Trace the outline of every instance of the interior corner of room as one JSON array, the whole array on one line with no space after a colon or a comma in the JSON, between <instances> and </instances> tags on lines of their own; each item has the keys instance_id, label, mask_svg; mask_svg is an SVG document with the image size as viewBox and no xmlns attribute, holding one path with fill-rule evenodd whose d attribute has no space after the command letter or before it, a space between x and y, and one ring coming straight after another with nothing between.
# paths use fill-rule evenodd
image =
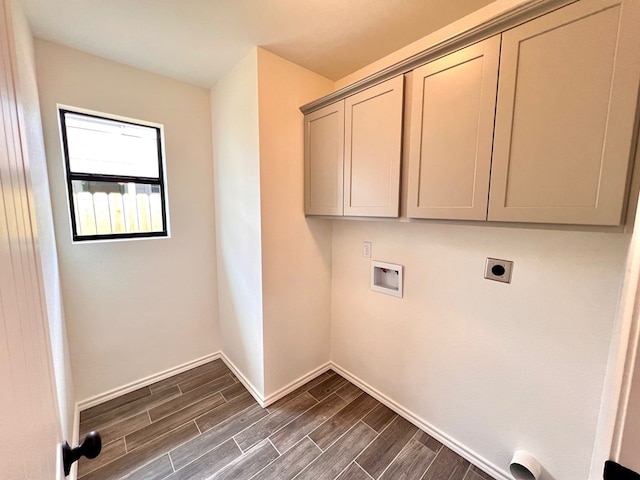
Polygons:
<instances>
[{"instance_id":1,"label":"interior corner of room","mask_svg":"<svg viewBox=\"0 0 640 480\"><path fill-rule=\"evenodd\" d=\"M77 444L79 411L220 357L263 407L331 368L497 479L511 479L509 465L515 450L532 451L544 468L540 480L600 480L605 459L612 459L640 472L640 369L636 354L640 332L637 291L640 274L640 237L635 229L640 181L638 138L638 91L640 76L640 5L634 0L501 0L477 3L481 7L359 68L331 79L261 47L252 45L211 84L179 79L34 35L21 0L0 0L3 28L1 61L15 84L16 123L29 165L25 198L35 218L37 269L42 278L48 359L60 427L55 438ZM72 237L59 116L60 104L163 125L170 234L168 238L78 242ZM490 281L488 260L511 262L507 282ZM557 128L547 129L549 108Z\"/></svg>"}]
</instances>

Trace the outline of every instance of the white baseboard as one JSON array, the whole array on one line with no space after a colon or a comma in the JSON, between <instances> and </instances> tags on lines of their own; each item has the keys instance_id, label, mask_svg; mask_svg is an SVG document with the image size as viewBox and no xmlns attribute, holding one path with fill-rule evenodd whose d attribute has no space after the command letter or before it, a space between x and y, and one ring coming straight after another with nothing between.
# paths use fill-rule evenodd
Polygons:
<instances>
[{"instance_id":1,"label":"white baseboard","mask_svg":"<svg viewBox=\"0 0 640 480\"><path fill-rule=\"evenodd\" d=\"M76 407L76 411L81 412L92 407L128 393L140 388L144 387L199 366L222 357L221 352L216 352L175 367L169 369L130 383L113 389L106 392L81 401L77 402ZM74 432L76 430L74 425Z\"/></svg>"},{"instance_id":2,"label":"white baseboard","mask_svg":"<svg viewBox=\"0 0 640 480\"><path fill-rule=\"evenodd\" d=\"M430 435L477 467L484 471L497 480L511 480L512 478L506 471L501 469L464 445L427 422L406 408L396 402L348 371L332 362L330 364L332 369L398 414Z\"/></svg>"},{"instance_id":3,"label":"white baseboard","mask_svg":"<svg viewBox=\"0 0 640 480\"><path fill-rule=\"evenodd\" d=\"M266 407L287 395L315 378L325 372L332 368L332 364L329 362L315 369L273 393L269 395L265 398L263 407Z\"/></svg>"}]
</instances>

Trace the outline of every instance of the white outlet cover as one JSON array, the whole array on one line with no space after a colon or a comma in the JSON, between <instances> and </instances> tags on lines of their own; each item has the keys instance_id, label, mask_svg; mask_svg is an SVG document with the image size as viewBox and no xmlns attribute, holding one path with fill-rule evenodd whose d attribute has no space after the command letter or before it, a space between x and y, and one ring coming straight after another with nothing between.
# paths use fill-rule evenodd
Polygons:
<instances>
[{"instance_id":1,"label":"white outlet cover","mask_svg":"<svg viewBox=\"0 0 640 480\"><path fill-rule=\"evenodd\" d=\"M506 260L487 257L485 267L485 272L484 279L492 280L504 283L511 283L513 265L513 261Z\"/></svg>"}]
</instances>

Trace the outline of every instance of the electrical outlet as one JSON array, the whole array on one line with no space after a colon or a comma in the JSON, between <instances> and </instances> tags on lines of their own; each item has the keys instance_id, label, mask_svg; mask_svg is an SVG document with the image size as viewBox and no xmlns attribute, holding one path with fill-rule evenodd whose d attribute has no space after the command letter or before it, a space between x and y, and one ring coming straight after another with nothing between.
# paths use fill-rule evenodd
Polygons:
<instances>
[{"instance_id":1,"label":"electrical outlet","mask_svg":"<svg viewBox=\"0 0 640 480\"><path fill-rule=\"evenodd\" d=\"M485 273L484 279L487 279L505 283L511 283L511 278L513 265L512 261L490 258L486 258Z\"/></svg>"},{"instance_id":2,"label":"electrical outlet","mask_svg":"<svg viewBox=\"0 0 640 480\"><path fill-rule=\"evenodd\" d=\"M371 242L368 242L366 241L362 243L362 256L366 258L370 258L371 256L371 250L372 246Z\"/></svg>"}]
</instances>

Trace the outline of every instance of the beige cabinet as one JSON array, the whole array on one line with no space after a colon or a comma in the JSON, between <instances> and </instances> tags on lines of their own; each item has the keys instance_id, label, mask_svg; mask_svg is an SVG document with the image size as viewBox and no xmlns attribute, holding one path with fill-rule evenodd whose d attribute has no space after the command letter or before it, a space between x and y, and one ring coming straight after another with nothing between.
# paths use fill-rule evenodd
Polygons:
<instances>
[{"instance_id":1,"label":"beige cabinet","mask_svg":"<svg viewBox=\"0 0 640 480\"><path fill-rule=\"evenodd\" d=\"M305 213L319 215L343 215L344 138L344 102L341 101L313 112L305 116L304 121L305 169Z\"/></svg>"},{"instance_id":2,"label":"beige cabinet","mask_svg":"<svg viewBox=\"0 0 640 480\"><path fill-rule=\"evenodd\" d=\"M399 213L400 173L402 142L403 98L403 76L399 76L345 99L345 166L344 215L364 216L397 217Z\"/></svg>"},{"instance_id":3,"label":"beige cabinet","mask_svg":"<svg viewBox=\"0 0 640 480\"><path fill-rule=\"evenodd\" d=\"M428 63L411 71L410 125L408 129L407 216L423 218L585 225L620 225L627 201L640 83L640 0L580 0ZM402 124L403 79L401 75L306 115L306 213L314 214L397 217L398 213Z\"/></svg>"},{"instance_id":4,"label":"beige cabinet","mask_svg":"<svg viewBox=\"0 0 640 480\"><path fill-rule=\"evenodd\" d=\"M632 146L640 73L638 1L582 0L503 33L488 219L498 221L615 225L621 222L625 201Z\"/></svg>"},{"instance_id":5,"label":"beige cabinet","mask_svg":"<svg viewBox=\"0 0 640 480\"><path fill-rule=\"evenodd\" d=\"M402 137L403 89L403 76L398 76L340 101L305 115L305 213L313 215L339 215L397 217L399 210L400 170Z\"/></svg>"},{"instance_id":6,"label":"beige cabinet","mask_svg":"<svg viewBox=\"0 0 640 480\"><path fill-rule=\"evenodd\" d=\"M420 67L413 71L413 83L411 102L411 117L407 211L409 217L422 218L486 220L492 149L494 119L500 48L500 36L495 36Z\"/></svg>"}]
</instances>

